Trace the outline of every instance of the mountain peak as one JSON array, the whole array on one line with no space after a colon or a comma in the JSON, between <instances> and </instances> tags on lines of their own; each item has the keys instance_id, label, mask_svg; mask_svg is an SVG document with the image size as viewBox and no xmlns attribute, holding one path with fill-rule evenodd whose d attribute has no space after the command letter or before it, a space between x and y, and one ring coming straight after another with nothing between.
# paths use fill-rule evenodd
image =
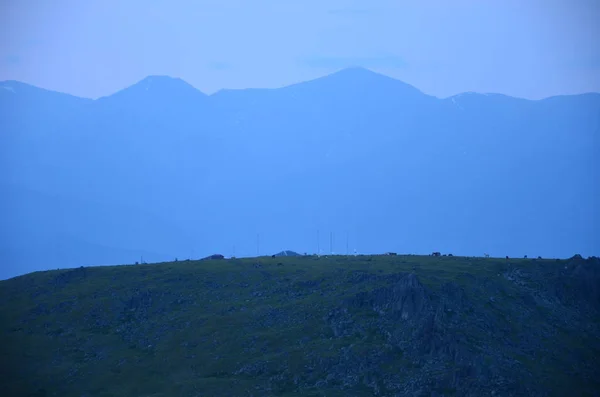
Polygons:
<instances>
[{"instance_id":1,"label":"mountain peak","mask_svg":"<svg viewBox=\"0 0 600 397\"><path fill-rule=\"evenodd\" d=\"M1 82L0 83L0 87L4 90L11 93L16 93L15 86L16 85L14 81L3 81Z\"/></svg>"},{"instance_id":2,"label":"mountain peak","mask_svg":"<svg viewBox=\"0 0 600 397\"><path fill-rule=\"evenodd\" d=\"M290 86L295 88L302 87L306 88L313 87L316 89L323 89L329 92L345 92L346 90L368 92L368 91L388 94L392 93L411 96L426 96L421 91L411 85L383 74L378 73L366 68L358 66L354 66L339 70L328 75L308 81Z\"/></svg>"},{"instance_id":3,"label":"mountain peak","mask_svg":"<svg viewBox=\"0 0 600 397\"><path fill-rule=\"evenodd\" d=\"M350 67L344 68L337 71L332 74L330 74L330 76L335 75L347 75L360 76L358 75L367 76L377 76L388 77L373 71L367 68L359 66L352 66Z\"/></svg>"},{"instance_id":4,"label":"mountain peak","mask_svg":"<svg viewBox=\"0 0 600 397\"><path fill-rule=\"evenodd\" d=\"M168 76L169 75L149 75L138 82L137 84L179 84L183 84L188 86L192 86L180 78Z\"/></svg>"},{"instance_id":5,"label":"mountain peak","mask_svg":"<svg viewBox=\"0 0 600 397\"><path fill-rule=\"evenodd\" d=\"M323 77L323 79L334 79L342 81L354 82L356 84L392 84L408 86L417 91L417 89L410 85L401 81L388 76L363 67L356 66L342 69L329 75Z\"/></svg>"},{"instance_id":6,"label":"mountain peak","mask_svg":"<svg viewBox=\"0 0 600 397\"><path fill-rule=\"evenodd\" d=\"M15 98L24 98L27 100L67 100L90 101L90 99L79 97L69 94L35 86L27 83L13 80L6 80L4 81L0 81L0 95L4 98L10 98L11 102Z\"/></svg>"},{"instance_id":7,"label":"mountain peak","mask_svg":"<svg viewBox=\"0 0 600 397\"><path fill-rule=\"evenodd\" d=\"M167 98L180 97L206 97L206 95L188 83L181 79L163 75L150 75L136 83L110 96L111 98L116 97L137 97L141 98L154 97L163 97Z\"/></svg>"}]
</instances>

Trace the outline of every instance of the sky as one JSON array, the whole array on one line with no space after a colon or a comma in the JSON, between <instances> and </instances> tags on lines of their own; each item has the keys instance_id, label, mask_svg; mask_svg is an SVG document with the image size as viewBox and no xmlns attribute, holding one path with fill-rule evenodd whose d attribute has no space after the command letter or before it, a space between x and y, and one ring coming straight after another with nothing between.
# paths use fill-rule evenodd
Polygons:
<instances>
[{"instance_id":1,"label":"sky","mask_svg":"<svg viewBox=\"0 0 600 397\"><path fill-rule=\"evenodd\" d=\"M275 88L319 77L349 66L361 66L404 81L431 95L446 97L468 91L487 93L491 92L531 99L541 99L549 96L600 91L600 0L362 0L0 0L0 80L17 80L44 88L90 98L109 95L150 75L167 75L181 78L207 94L226 88Z\"/></svg>"}]
</instances>

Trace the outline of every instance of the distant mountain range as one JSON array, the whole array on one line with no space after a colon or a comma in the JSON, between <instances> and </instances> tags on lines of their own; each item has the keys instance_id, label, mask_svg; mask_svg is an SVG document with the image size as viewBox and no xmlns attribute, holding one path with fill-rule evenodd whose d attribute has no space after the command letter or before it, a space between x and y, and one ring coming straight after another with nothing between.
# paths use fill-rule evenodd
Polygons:
<instances>
[{"instance_id":1,"label":"distant mountain range","mask_svg":"<svg viewBox=\"0 0 600 397\"><path fill-rule=\"evenodd\" d=\"M243 256L272 253L288 247L300 252L330 251L330 235L333 231L333 252L378 252L427 253L433 251L470 255L569 257L575 254L600 255L600 93L562 96L533 101L496 94L467 93L443 99L428 96L406 83L360 68L351 68L311 81L277 89L223 90L208 96L179 79L154 75L110 96L91 101L13 81L0 82L0 175L2 219L0 230L0 279L39 269L110 263L127 263L200 257L215 253Z\"/></svg>"}]
</instances>

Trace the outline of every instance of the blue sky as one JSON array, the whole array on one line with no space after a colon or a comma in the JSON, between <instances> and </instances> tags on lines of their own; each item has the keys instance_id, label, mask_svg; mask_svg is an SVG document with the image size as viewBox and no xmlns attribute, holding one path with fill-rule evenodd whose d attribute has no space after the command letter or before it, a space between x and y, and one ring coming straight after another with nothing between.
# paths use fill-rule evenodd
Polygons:
<instances>
[{"instance_id":1,"label":"blue sky","mask_svg":"<svg viewBox=\"0 0 600 397\"><path fill-rule=\"evenodd\" d=\"M493 92L534 99L555 95L600 91L600 0L422 0L414 1L362 0L187 0L0 0L0 80L14 79L42 87L91 98L108 95L149 75L159 74L182 78L204 92L211 93L223 88L278 87L318 77L348 66L363 66L410 83L428 94L444 97L466 91Z\"/></svg>"}]
</instances>

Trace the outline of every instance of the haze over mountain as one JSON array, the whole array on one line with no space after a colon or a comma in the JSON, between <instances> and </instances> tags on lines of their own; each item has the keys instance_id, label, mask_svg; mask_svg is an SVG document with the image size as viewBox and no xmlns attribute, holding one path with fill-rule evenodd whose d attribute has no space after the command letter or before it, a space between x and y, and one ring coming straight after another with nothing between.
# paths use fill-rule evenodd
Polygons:
<instances>
[{"instance_id":1,"label":"haze over mountain","mask_svg":"<svg viewBox=\"0 0 600 397\"><path fill-rule=\"evenodd\" d=\"M407 253L451 252L456 255L473 255L569 257L575 254L600 255L600 94L561 96L534 101L493 94L467 93L442 99L426 95L410 85L361 68L351 68L314 80L278 89L223 90L208 96L179 79L154 75L110 96L91 101L10 81L0 82L0 143L3 222L0 231L1 279L35 270L86 265L156 261L201 257L217 252L242 256L257 255L257 233L261 255L289 249L299 252L316 252L319 234L321 251L329 251L330 232L334 233L334 252L345 253L347 240L351 252L368 253L391 251Z\"/></svg>"}]
</instances>

